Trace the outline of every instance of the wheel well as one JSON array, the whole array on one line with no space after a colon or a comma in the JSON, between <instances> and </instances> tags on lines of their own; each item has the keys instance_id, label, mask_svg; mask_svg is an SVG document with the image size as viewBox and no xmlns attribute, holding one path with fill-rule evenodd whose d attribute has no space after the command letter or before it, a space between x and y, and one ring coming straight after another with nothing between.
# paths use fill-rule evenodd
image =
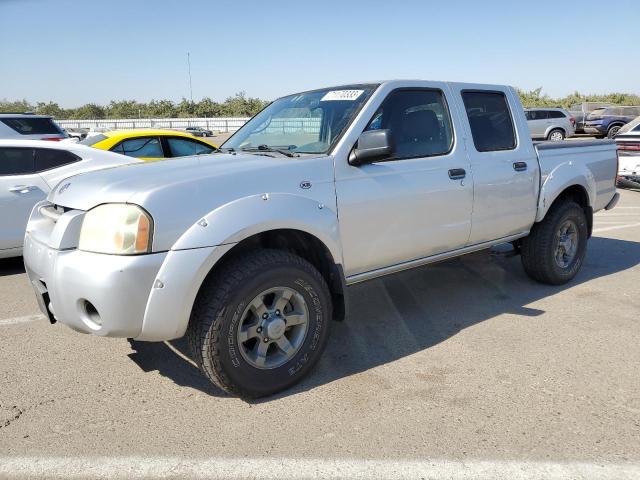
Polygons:
<instances>
[{"instance_id":1,"label":"wheel well","mask_svg":"<svg viewBox=\"0 0 640 480\"><path fill-rule=\"evenodd\" d=\"M316 237L303 231L292 229L278 229L263 232L254 235L243 240L236 245L220 259L209 273L208 277L212 275L225 263L249 251L264 248L283 250L293 253L303 258L313 265L321 274L325 280L332 296L333 312L333 319L342 320L346 317L346 302L345 298L346 286L344 274L340 265L336 263L326 245Z\"/></svg>"},{"instance_id":2,"label":"wheel well","mask_svg":"<svg viewBox=\"0 0 640 480\"><path fill-rule=\"evenodd\" d=\"M565 135L566 135L566 131L561 127L554 127L549 131L548 135L552 133L554 131L558 130L564 133L562 134Z\"/></svg>"},{"instance_id":3,"label":"wheel well","mask_svg":"<svg viewBox=\"0 0 640 480\"><path fill-rule=\"evenodd\" d=\"M591 237L593 225L593 210L589 203L589 197L585 188L580 185L574 185L563 190L553 202L550 207L557 203L557 202L572 201L581 206L584 211L587 220L588 232L589 237Z\"/></svg>"}]
</instances>

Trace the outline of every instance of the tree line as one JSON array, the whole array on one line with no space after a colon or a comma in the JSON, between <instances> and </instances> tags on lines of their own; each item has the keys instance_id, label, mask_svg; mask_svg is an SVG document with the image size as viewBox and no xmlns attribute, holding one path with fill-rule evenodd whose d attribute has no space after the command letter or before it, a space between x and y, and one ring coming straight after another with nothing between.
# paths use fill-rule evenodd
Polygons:
<instances>
[{"instance_id":1,"label":"tree line","mask_svg":"<svg viewBox=\"0 0 640 480\"><path fill-rule=\"evenodd\" d=\"M153 118L204 118L227 117L252 117L270 102L257 98L247 97L245 92L240 92L219 103L207 97L195 103L184 98L179 102L168 100L152 100L146 103L133 100L112 101L106 106L93 103L86 104L77 108L64 108L53 102L38 102L34 104L26 100L10 101L0 99L0 112L33 112L38 114L49 115L61 120L70 119L114 119ZM542 87L530 91L518 90L523 107L562 107L567 108L574 104L587 101L602 102L621 105L633 105L640 106L640 95L624 93L613 93L601 95L586 95L576 92L561 98L554 98L542 93Z\"/></svg>"},{"instance_id":2,"label":"tree line","mask_svg":"<svg viewBox=\"0 0 640 480\"><path fill-rule=\"evenodd\" d=\"M517 89L521 102L525 108L540 107L557 107L568 108L572 105L583 102L600 102L618 105L640 106L640 95L625 93L612 93L600 95L584 95L576 91L576 92L561 98L554 98L542 93L542 87L529 91Z\"/></svg>"},{"instance_id":3,"label":"tree line","mask_svg":"<svg viewBox=\"0 0 640 480\"><path fill-rule=\"evenodd\" d=\"M207 97L195 103L184 98L179 102L168 100L152 100L146 103L133 100L112 101L106 106L93 103L89 103L77 108L64 108L53 102L38 102L34 104L26 100L12 101L0 100L0 112L31 112L44 115L49 115L59 120L74 119L124 119L147 118L191 118L234 117L249 117L254 115L266 106L269 102L257 98L247 97L245 92L241 92L221 102L217 102Z\"/></svg>"}]
</instances>

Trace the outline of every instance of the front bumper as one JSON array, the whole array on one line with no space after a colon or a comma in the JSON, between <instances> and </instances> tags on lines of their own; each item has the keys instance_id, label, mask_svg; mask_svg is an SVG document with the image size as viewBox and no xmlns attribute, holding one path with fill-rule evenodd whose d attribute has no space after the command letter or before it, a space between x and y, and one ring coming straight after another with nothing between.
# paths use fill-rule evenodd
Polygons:
<instances>
[{"instance_id":1,"label":"front bumper","mask_svg":"<svg viewBox=\"0 0 640 480\"><path fill-rule=\"evenodd\" d=\"M24 259L26 271L33 287L41 309L51 320L60 322L79 332L111 337L122 337L150 341L162 341L181 337L186 330L195 298L204 279L215 264L234 244L133 256L107 255L81 251L76 249L60 250L52 248L27 233L24 246Z\"/></svg>"},{"instance_id":2,"label":"front bumper","mask_svg":"<svg viewBox=\"0 0 640 480\"><path fill-rule=\"evenodd\" d=\"M106 336L134 338L140 336L147 301L157 274L167 254L163 253L135 256L122 256L98 254L76 250L56 250L40 242L27 232L23 253L26 271L36 294L41 310L52 320L56 320L80 332Z\"/></svg>"},{"instance_id":3,"label":"front bumper","mask_svg":"<svg viewBox=\"0 0 640 480\"><path fill-rule=\"evenodd\" d=\"M603 135L607 134L607 129L601 126L585 125L583 130L586 134L590 134Z\"/></svg>"}]
</instances>

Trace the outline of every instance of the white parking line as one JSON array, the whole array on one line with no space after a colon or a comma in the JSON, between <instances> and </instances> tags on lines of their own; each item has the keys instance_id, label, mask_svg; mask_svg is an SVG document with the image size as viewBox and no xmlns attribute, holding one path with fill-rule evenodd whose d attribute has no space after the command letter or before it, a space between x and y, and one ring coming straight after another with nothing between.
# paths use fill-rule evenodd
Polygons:
<instances>
[{"instance_id":1,"label":"white parking line","mask_svg":"<svg viewBox=\"0 0 640 480\"><path fill-rule=\"evenodd\" d=\"M633 217L640 216L640 213L603 213L599 214L595 214L595 217L598 218L619 217Z\"/></svg>"},{"instance_id":2,"label":"white parking line","mask_svg":"<svg viewBox=\"0 0 640 480\"><path fill-rule=\"evenodd\" d=\"M39 314L39 315L26 316L4 319L0 320L0 327L18 324L31 322L45 319L45 317Z\"/></svg>"},{"instance_id":3,"label":"white parking line","mask_svg":"<svg viewBox=\"0 0 640 480\"><path fill-rule=\"evenodd\" d=\"M354 479L365 480L369 479L492 480L500 479L517 480L565 480L633 480L640 478L640 465L632 464L590 463L571 463L487 461L463 461L431 460L415 461L269 458L229 458L195 459L172 457L144 457L0 457L0 478L19 478L43 476L47 478L93 478L100 479L175 478L180 477L210 479Z\"/></svg>"},{"instance_id":4,"label":"white parking line","mask_svg":"<svg viewBox=\"0 0 640 480\"><path fill-rule=\"evenodd\" d=\"M132 457L118 458L41 458L25 457L0 461L0 473L30 476L44 474L49 477L79 478L89 476L93 478L169 478L181 476L218 479L315 478L323 479L346 478L369 479L377 478L393 479L418 478L462 480L506 479L515 480L540 479L554 480L567 479L601 479L614 480L637 479L640 474L640 465L628 465L577 463L498 462L484 461L457 462L453 461L406 461L278 459L274 458L204 459Z\"/></svg>"},{"instance_id":5,"label":"white parking line","mask_svg":"<svg viewBox=\"0 0 640 480\"><path fill-rule=\"evenodd\" d=\"M640 222L637 223L620 225L616 226L605 227L599 228L595 228L592 233L598 233L615 230L629 228L636 227L640 227Z\"/></svg>"}]
</instances>

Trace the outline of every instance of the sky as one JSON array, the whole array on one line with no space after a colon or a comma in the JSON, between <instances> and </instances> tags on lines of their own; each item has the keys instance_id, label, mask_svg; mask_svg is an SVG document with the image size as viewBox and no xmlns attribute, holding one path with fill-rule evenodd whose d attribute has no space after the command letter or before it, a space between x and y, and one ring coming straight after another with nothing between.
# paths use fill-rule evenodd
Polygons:
<instances>
[{"instance_id":1,"label":"sky","mask_svg":"<svg viewBox=\"0 0 640 480\"><path fill-rule=\"evenodd\" d=\"M76 107L89 102L105 104L112 100L182 99L190 96L187 56L190 52L193 100L208 97L220 101L238 92L268 100L297 91L352 82L402 78L508 84L528 90L540 87L550 96L563 96L577 90L583 93L640 92L640 65L636 43L640 22L640 0L595 1L451 0L430 1L290 0L137 1L133 0L0 0L0 99L58 102L62 107Z\"/></svg>"}]
</instances>

